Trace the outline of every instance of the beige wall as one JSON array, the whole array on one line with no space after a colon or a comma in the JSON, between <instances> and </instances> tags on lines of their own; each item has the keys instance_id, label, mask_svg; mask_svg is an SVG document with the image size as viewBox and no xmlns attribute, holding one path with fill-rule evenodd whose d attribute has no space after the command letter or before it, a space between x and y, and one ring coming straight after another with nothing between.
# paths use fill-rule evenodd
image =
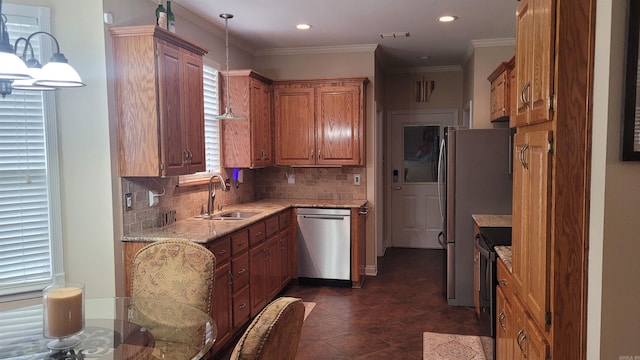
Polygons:
<instances>
[{"instance_id":1,"label":"beige wall","mask_svg":"<svg viewBox=\"0 0 640 360\"><path fill-rule=\"evenodd\" d=\"M437 109L457 109L460 115L462 112L462 96L463 76L462 69L458 67L453 66L444 68L428 68L416 69L415 71L402 73L394 72L385 74L385 87L384 91L385 97L384 104L386 112L412 110ZM424 78L427 80L435 80L435 88L429 102L416 102L414 87L415 82Z\"/></svg>"},{"instance_id":2,"label":"beige wall","mask_svg":"<svg viewBox=\"0 0 640 360\"><path fill-rule=\"evenodd\" d=\"M515 52L515 46L493 46L489 47L476 47L472 56L473 60L467 64L473 66L472 73L468 76L472 76L472 84L465 84L465 88L472 87L472 94L466 101L472 100L473 105L472 112L472 128L492 128L500 125L495 125L490 122L490 83L487 79L490 74L503 62L509 61Z\"/></svg>"},{"instance_id":3,"label":"beige wall","mask_svg":"<svg viewBox=\"0 0 640 360\"><path fill-rule=\"evenodd\" d=\"M640 270L640 242L638 236L640 229L638 218L640 211L640 188L637 183L640 178L640 163L620 161L620 128L622 88L624 68L625 19L628 12L625 0L602 0L597 2L597 15L594 90L593 116L592 190L591 199L589 252L588 335L588 359L619 359L623 356L640 357L640 343L637 338L640 325L640 311L637 306L640 295L640 283L636 280Z\"/></svg>"}]
</instances>

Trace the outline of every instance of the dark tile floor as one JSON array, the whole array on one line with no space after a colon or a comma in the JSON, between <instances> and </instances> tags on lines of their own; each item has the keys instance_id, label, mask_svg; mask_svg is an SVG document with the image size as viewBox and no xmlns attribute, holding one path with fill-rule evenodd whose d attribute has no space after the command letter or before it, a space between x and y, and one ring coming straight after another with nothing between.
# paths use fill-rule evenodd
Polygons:
<instances>
[{"instance_id":1,"label":"dark tile floor","mask_svg":"<svg viewBox=\"0 0 640 360\"><path fill-rule=\"evenodd\" d=\"M378 258L378 276L367 278L362 289L289 285L282 295L301 297L304 301L316 302L316 306L303 325L302 335L298 350L297 360L396 359L422 359L422 333L426 331L476 335L480 334L480 327L474 311L469 308L448 306L444 294L444 254L442 250L407 249L389 248L384 257Z\"/></svg>"}]
</instances>

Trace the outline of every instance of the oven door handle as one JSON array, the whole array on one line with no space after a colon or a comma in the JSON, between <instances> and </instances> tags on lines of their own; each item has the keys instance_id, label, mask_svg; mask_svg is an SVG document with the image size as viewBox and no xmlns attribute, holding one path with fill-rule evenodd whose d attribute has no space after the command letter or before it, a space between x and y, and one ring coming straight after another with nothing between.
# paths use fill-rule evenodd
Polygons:
<instances>
[{"instance_id":1,"label":"oven door handle","mask_svg":"<svg viewBox=\"0 0 640 360\"><path fill-rule=\"evenodd\" d=\"M489 260L491 260L491 258L490 251L486 249L480 245L480 234L476 234L474 241L474 245L477 250L479 251L480 255L484 257Z\"/></svg>"}]
</instances>

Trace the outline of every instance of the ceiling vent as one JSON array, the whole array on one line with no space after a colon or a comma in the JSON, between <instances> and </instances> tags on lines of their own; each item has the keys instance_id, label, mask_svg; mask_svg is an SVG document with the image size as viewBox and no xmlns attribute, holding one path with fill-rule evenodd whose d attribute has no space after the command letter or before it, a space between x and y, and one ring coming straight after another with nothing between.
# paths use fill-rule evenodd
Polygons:
<instances>
[{"instance_id":1,"label":"ceiling vent","mask_svg":"<svg viewBox=\"0 0 640 360\"><path fill-rule=\"evenodd\" d=\"M392 32L388 33L381 33L379 34L380 38L401 38L405 37L405 38L410 36L410 33L408 32Z\"/></svg>"}]
</instances>

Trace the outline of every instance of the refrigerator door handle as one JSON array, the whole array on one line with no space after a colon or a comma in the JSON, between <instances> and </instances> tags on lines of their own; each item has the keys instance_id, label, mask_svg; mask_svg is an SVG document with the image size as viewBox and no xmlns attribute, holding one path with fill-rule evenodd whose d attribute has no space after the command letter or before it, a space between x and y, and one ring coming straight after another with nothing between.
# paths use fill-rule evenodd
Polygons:
<instances>
[{"instance_id":1,"label":"refrigerator door handle","mask_svg":"<svg viewBox=\"0 0 640 360\"><path fill-rule=\"evenodd\" d=\"M443 226L447 226L444 223L444 203L442 187L444 184L444 166L445 166L444 162L446 154L444 153L446 152L445 139L441 140L438 161L438 174L437 172L438 180L438 193L439 207L441 219Z\"/></svg>"},{"instance_id":2,"label":"refrigerator door handle","mask_svg":"<svg viewBox=\"0 0 640 360\"><path fill-rule=\"evenodd\" d=\"M444 239L444 233L442 230L438 235L438 243L445 249L447 248L446 243Z\"/></svg>"}]
</instances>

